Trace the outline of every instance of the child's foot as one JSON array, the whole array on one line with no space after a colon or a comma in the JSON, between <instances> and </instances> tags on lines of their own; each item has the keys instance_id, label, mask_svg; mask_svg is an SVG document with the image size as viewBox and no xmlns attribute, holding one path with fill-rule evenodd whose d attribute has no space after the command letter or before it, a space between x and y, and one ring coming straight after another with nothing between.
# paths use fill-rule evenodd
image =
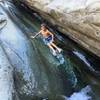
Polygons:
<instances>
[{"instance_id":1,"label":"child's foot","mask_svg":"<svg viewBox=\"0 0 100 100\"><path fill-rule=\"evenodd\" d=\"M56 50L60 53L62 50L63 49L59 48Z\"/></svg>"},{"instance_id":2,"label":"child's foot","mask_svg":"<svg viewBox=\"0 0 100 100\"><path fill-rule=\"evenodd\" d=\"M56 54L57 56L56 51L53 51L53 55L56 56Z\"/></svg>"}]
</instances>

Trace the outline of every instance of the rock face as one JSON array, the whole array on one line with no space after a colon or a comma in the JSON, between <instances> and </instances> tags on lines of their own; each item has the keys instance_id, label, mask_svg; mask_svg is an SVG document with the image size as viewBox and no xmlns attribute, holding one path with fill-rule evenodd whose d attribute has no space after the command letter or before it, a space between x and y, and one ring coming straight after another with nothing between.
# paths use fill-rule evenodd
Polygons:
<instances>
[{"instance_id":1,"label":"rock face","mask_svg":"<svg viewBox=\"0 0 100 100\"><path fill-rule=\"evenodd\" d=\"M40 15L54 25L56 25L58 29L59 30L84 47L93 53L100 57L100 16L100 0L66 0L19 0L29 6L32 9L38 12L39 12Z\"/></svg>"}]
</instances>

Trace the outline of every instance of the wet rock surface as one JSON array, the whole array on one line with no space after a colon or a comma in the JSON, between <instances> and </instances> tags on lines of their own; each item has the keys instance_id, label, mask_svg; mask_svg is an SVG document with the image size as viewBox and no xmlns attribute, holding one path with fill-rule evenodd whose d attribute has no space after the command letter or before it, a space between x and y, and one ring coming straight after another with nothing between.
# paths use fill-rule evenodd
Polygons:
<instances>
[{"instance_id":1,"label":"wet rock surface","mask_svg":"<svg viewBox=\"0 0 100 100\"><path fill-rule=\"evenodd\" d=\"M6 55L0 45L0 99L3 100L13 100L14 95L14 91L13 76L13 68L9 62L6 56Z\"/></svg>"},{"instance_id":2,"label":"wet rock surface","mask_svg":"<svg viewBox=\"0 0 100 100\"><path fill-rule=\"evenodd\" d=\"M0 39L0 99L3 100L13 100L14 95L14 91L13 76L13 68L9 61L3 48L2 47L2 43ZM2 12L0 12L0 33L2 30L6 25L6 21L7 21L5 16L4 16Z\"/></svg>"},{"instance_id":3,"label":"wet rock surface","mask_svg":"<svg viewBox=\"0 0 100 100\"><path fill-rule=\"evenodd\" d=\"M11 100L43 100L47 99L52 100L73 100L73 98L80 98L80 96L87 100L91 98L98 98L93 100L98 100L100 91L99 93L100 88L99 81L96 77L93 77L90 73L90 69L95 73L96 73L96 69L94 68L100 69L98 67L98 63L93 63L93 65L88 61L92 59L89 55L89 58L86 53L82 53L76 45L71 41L56 32L56 44L63 49L62 57L64 58L64 62L60 64L60 60L53 56L49 49L47 47L43 42L41 38L42 37L39 37L35 39L30 39L30 32L33 32L33 33L39 30L40 25L40 21L39 21L33 16L31 16L23 9L18 10L13 4L12 2L6 1L0 7L0 9L6 18L7 22L0 32L0 47L1 45L0 52L0 63L1 69L4 69L4 75L1 75L1 79L7 77L5 78L6 82L8 83L4 86L6 84L2 84L2 82L5 83L5 81L1 80L0 87L1 87L6 91L6 95L8 93L9 98L12 98L12 93L14 89L14 96L15 98ZM11 91L7 91L9 87ZM86 67L86 70L84 70L84 67ZM89 69L89 72L87 72L87 69ZM12 72L13 70L13 74L12 76ZM2 92L4 91L0 91L0 93ZM2 94L5 95L5 93ZM2 98L6 99L2 97L0 97ZM7 97L6 100L8 100Z\"/></svg>"},{"instance_id":4,"label":"wet rock surface","mask_svg":"<svg viewBox=\"0 0 100 100\"><path fill-rule=\"evenodd\" d=\"M96 0L69 0L71 1L67 0L17 0L17 2L20 1L25 4L29 6L28 7L39 13L43 18L47 20L55 26L56 26L58 30L65 34L88 50L100 57L100 16L100 1Z\"/></svg>"},{"instance_id":5,"label":"wet rock surface","mask_svg":"<svg viewBox=\"0 0 100 100\"><path fill-rule=\"evenodd\" d=\"M30 41L26 35L27 34L23 34L23 32L27 31L27 27L23 24L24 22L22 19L22 23L20 18L25 17L21 15L17 19L16 14L18 15L22 13L15 11L14 13L15 7L11 8L9 4L9 8L11 9L7 9L5 10L3 6L2 9L2 10L7 20L7 25L1 30L0 39L3 47L11 64L13 65L14 73L14 83L16 92L20 99L23 100L25 99L30 100L32 99L37 100L44 98L60 98L58 97L66 91L64 89L63 91L63 86L67 79L67 78L65 75L66 80L62 79L61 80L59 74L61 73L59 72L57 66L61 67L59 61L51 55L47 47L45 46L43 47L44 44L40 42L35 42L35 46L33 41L33 43L30 42ZM73 76L74 74L73 69L69 68L73 66L68 65L69 72L65 72L65 74L69 73L69 74L73 79L73 81L71 81L71 79L68 80L70 88L66 86L66 88L69 92L66 93L67 95L71 93L74 83L74 78L77 78ZM39 44L41 48L38 49L37 45L38 46ZM28 24L27 22L26 26ZM39 50L41 49L42 47L42 50ZM44 61L47 60L47 62ZM12 13L13 10L13 15ZM66 67L68 66L63 66ZM14 22L13 20L14 18ZM25 20L27 20L26 18ZM63 84L63 80L64 82ZM15 24L16 23L18 24ZM71 72L73 73L70 73ZM73 85L70 85L71 84Z\"/></svg>"}]
</instances>

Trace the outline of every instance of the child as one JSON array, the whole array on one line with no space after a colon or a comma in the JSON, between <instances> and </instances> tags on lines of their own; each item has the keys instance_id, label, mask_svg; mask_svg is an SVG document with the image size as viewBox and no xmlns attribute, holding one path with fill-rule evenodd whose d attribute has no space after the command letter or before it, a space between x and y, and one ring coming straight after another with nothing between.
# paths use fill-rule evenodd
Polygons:
<instances>
[{"instance_id":1,"label":"child","mask_svg":"<svg viewBox=\"0 0 100 100\"><path fill-rule=\"evenodd\" d=\"M56 55L56 52L59 52L60 54L61 50L61 49L56 46L53 42L54 42L54 37L53 33L52 33L47 29L46 24L41 24L41 29L35 36L31 36L31 38L34 38L40 34L43 36L43 40L46 45L52 50L54 55Z\"/></svg>"}]
</instances>

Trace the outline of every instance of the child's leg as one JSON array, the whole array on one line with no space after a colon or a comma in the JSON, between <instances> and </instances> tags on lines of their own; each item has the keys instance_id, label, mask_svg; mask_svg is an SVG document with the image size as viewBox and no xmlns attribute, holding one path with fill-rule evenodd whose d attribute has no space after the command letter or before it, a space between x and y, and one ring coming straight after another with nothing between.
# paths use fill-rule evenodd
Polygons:
<instances>
[{"instance_id":1,"label":"child's leg","mask_svg":"<svg viewBox=\"0 0 100 100\"><path fill-rule=\"evenodd\" d=\"M51 45L57 49L59 48L52 42Z\"/></svg>"},{"instance_id":2,"label":"child's leg","mask_svg":"<svg viewBox=\"0 0 100 100\"><path fill-rule=\"evenodd\" d=\"M55 51L55 50L50 43L48 46L54 53Z\"/></svg>"},{"instance_id":3,"label":"child's leg","mask_svg":"<svg viewBox=\"0 0 100 100\"><path fill-rule=\"evenodd\" d=\"M50 44L58 50L58 52L59 52L63 51L53 43Z\"/></svg>"}]
</instances>

